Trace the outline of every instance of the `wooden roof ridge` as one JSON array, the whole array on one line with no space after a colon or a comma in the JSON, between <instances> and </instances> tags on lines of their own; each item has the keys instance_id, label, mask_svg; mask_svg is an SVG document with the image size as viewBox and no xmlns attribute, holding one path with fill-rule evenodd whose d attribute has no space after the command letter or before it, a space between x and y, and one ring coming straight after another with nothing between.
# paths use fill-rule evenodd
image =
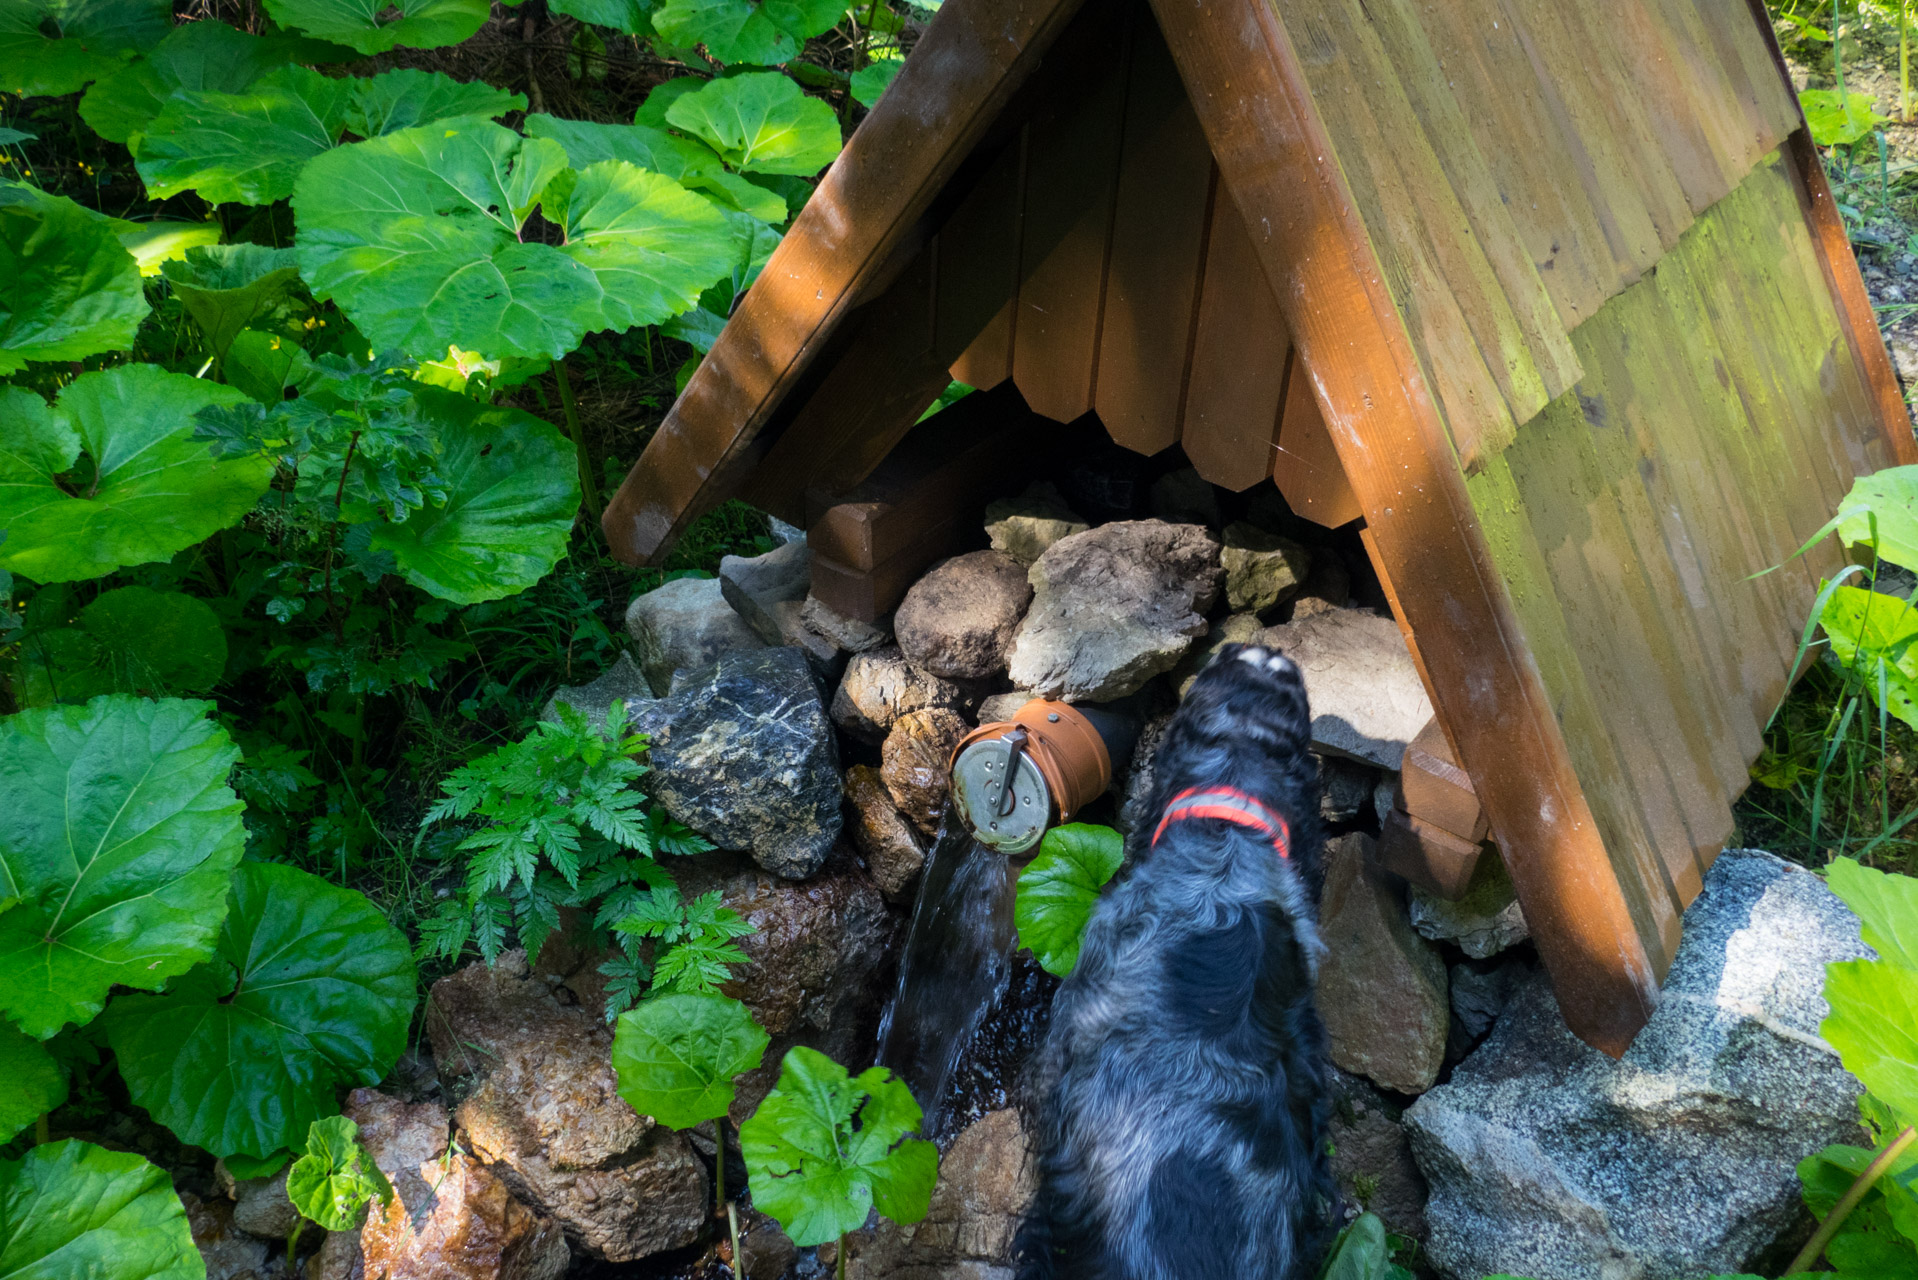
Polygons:
<instances>
[{"instance_id":1,"label":"wooden roof ridge","mask_svg":"<svg viewBox=\"0 0 1918 1280\"><path fill-rule=\"evenodd\" d=\"M880 284L933 202L1080 7L1084 0L973 0L947 5L937 14L882 99L865 118L797 218L602 515L602 525L615 556L635 565L662 559L689 523L730 495L751 457L751 447L848 313Z\"/></svg>"}]
</instances>

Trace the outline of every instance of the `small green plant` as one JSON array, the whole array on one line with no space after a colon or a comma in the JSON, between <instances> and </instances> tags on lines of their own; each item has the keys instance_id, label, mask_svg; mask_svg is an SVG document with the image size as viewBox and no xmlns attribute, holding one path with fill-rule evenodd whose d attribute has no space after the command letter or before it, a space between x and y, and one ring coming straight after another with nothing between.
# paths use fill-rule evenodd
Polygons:
<instances>
[{"instance_id":1,"label":"small green plant","mask_svg":"<svg viewBox=\"0 0 1918 1280\"><path fill-rule=\"evenodd\" d=\"M674 884L659 885L631 904L631 913L613 921L629 960L637 956L639 939L652 938L664 949L653 966L651 977L653 990L712 995L731 975L729 965L748 962L749 957L732 942L755 931L738 913L721 905L721 893L716 889L685 903ZM615 975L615 983L623 979L623 974ZM608 904L616 912L620 904Z\"/></svg>"},{"instance_id":2,"label":"small green plant","mask_svg":"<svg viewBox=\"0 0 1918 1280\"><path fill-rule=\"evenodd\" d=\"M912 1136L923 1119L921 1109L907 1087L878 1066L853 1076L826 1056L799 1045L786 1053L778 1083L739 1131L755 1207L777 1219L794 1243L803 1247L838 1240L837 1275L845 1277L844 1234L863 1225L873 1207L893 1222L911 1224L925 1217L937 1176L938 1156L932 1143Z\"/></svg>"},{"instance_id":3,"label":"small green plant","mask_svg":"<svg viewBox=\"0 0 1918 1280\"><path fill-rule=\"evenodd\" d=\"M1123 863L1123 836L1111 828L1090 824L1065 824L1046 831L1039 853L1017 878L1015 921L1021 945L1028 948L1046 971L1060 977L1068 976L1076 963L1082 938L1102 890Z\"/></svg>"},{"instance_id":4,"label":"small green plant","mask_svg":"<svg viewBox=\"0 0 1918 1280\"><path fill-rule=\"evenodd\" d=\"M384 1205L390 1203L395 1191L372 1157L357 1141L358 1124L343 1115L313 1122L308 1131L305 1152L288 1170L286 1190L289 1201L304 1221L311 1221L326 1231L358 1231L369 1205L376 1201ZM291 1266L300 1230L298 1222L288 1241L287 1256Z\"/></svg>"},{"instance_id":5,"label":"small green plant","mask_svg":"<svg viewBox=\"0 0 1918 1280\"><path fill-rule=\"evenodd\" d=\"M1364 1212L1342 1229L1329 1250L1318 1274L1318 1280L1412 1280L1412 1272L1393 1261L1393 1245L1382 1220L1374 1213Z\"/></svg>"}]
</instances>

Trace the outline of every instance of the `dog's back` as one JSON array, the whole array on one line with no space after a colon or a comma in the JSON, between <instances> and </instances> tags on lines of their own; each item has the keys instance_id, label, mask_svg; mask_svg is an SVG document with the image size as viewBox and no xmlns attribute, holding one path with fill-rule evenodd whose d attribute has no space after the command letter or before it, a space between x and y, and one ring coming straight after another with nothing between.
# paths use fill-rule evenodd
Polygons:
<instances>
[{"instance_id":1,"label":"dog's back","mask_svg":"<svg viewBox=\"0 0 1918 1280\"><path fill-rule=\"evenodd\" d=\"M1196 788L1227 788L1280 815L1290 836L1282 859L1269 835L1235 823L1201 816L1135 831L1122 877L1089 924L1075 971L1060 989L1040 1067L1040 1189L1020 1240L1021 1280L1215 1280L1289 1280L1303 1273L1319 1246L1333 1191L1323 1155L1325 1112L1324 1034L1310 1000L1315 963L1316 777L1307 748L1309 719L1296 667L1266 650L1225 649L1195 684L1154 758L1153 824L1173 798Z\"/></svg>"}]
</instances>

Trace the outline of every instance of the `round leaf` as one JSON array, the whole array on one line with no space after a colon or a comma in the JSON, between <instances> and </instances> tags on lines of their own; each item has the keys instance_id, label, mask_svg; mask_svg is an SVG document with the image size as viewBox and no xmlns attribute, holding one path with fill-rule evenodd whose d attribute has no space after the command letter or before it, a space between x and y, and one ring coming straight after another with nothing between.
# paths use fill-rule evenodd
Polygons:
<instances>
[{"instance_id":1,"label":"round leaf","mask_svg":"<svg viewBox=\"0 0 1918 1280\"><path fill-rule=\"evenodd\" d=\"M443 447L437 468L449 488L445 505L415 511L404 523L376 525L371 536L373 549L392 551L402 577L441 598L467 605L515 594L543 578L563 554L580 503L575 446L549 425L517 409L485 406L460 394L423 386L416 394L419 407L438 428Z\"/></svg>"},{"instance_id":2,"label":"round leaf","mask_svg":"<svg viewBox=\"0 0 1918 1280\"><path fill-rule=\"evenodd\" d=\"M837 119L825 102L808 96L790 78L774 72L759 72L716 80L673 101L665 115L670 124L704 140L732 167L741 171L807 176L831 163L841 148Z\"/></svg>"},{"instance_id":3,"label":"round leaf","mask_svg":"<svg viewBox=\"0 0 1918 1280\"><path fill-rule=\"evenodd\" d=\"M120 244L134 257L142 277L158 276L165 262L181 260L190 248L219 244L222 232L219 224L163 221L138 222L107 218Z\"/></svg>"},{"instance_id":4,"label":"round leaf","mask_svg":"<svg viewBox=\"0 0 1918 1280\"><path fill-rule=\"evenodd\" d=\"M658 8L659 0L549 0L549 8L587 23L614 29L628 34L646 36L653 34L651 15Z\"/></svg>"},{"instance_id":5,"label":"round leaf","mask_svg":"<svg viewBox=\"0 0 1918 1280\"><path fill-rule=\"evenodd\" d=\"M502 90L482 82L462 83L442 73L410 69L401 69L353 81L353 93L347 116L347 129L365 139L442 120L464 117L492 117L527 108L525 96Z\"/></svg>"},{"instance_id":6,"label":"round leaf","mask_svg":"<svg viewBox=\"0 0 1918 1280\"><path fill-rule=\"evenodd\" d=\"M115 70L140 51L154 46L166 36L172 25L171 0L5 0L0 3L0 92L29 96L68 94Z\"/></svg>"},{"instance_id":7,"label":"round leaf","mask_svg":"<svg viewBox=\"0 0 1918 1280\"><path fill-rule=\"evenodd\" d=\"M339 1087L376 1084L402 1051L416 996L416 974L406 938L362 895L289 866L248 862L233 875L231 902L215 959L174 984L164 995L121 997L104 1023L132 1098L182 1139L223 1156L237 1152L256 1157L303 1143L309 1124L335 1111L335 1092Z\"/></svg>"},{"instance_id":8,"label":"round leaf","mask_svg":"<svg viewBox=\"0 0 1918 1280\"><path fill-rule=\"evenodd\" d=\"M791 1239L802 1247L826 1242L862 1225L875 1203L884 1215L899 1223L916 1222L926 1214L937 1175L937 1152L931 1143L908 1136L921 1121L921 1111L905 1085L877 1066L850 1080L845 1069L823 1055L802 1046L787 1052L778 1083L739 1131L755 1207L777 1218Z\"/></svg>"},{"instance_id":9,"label":"round leaf","mask_svg":"<svg viewBox=\"0 0 1918 1280\"><path fill-rule=\"evenodd\" d=\"M228 875L243 853L242 806L225 781L239 754L224 731L207 719L208 703L112 696L79 706L28 710L0 721L0 885L0 894L22 900L0 915L0 1008L30 1035L46 1039L68 1022L84 1023L100 1011L112 984L154 989L212 954L225 910Z\"/></svg>"},{"instance_id":10,"label":"round leaf","mask_svg":"<svg viewBox=\"0 0 1918 1280\"><path fill-rule=\"evenodd\" d=\"M704 143L645 125L615 125L561 119L544 115L528 116L524 125L529 136L553 139L562 145L572 168L583 169L602 160L620 160L661 175L708 196L726 210L737 210L769 224L784 221L788 212L784 198L726 170L716 154Z\"/></svg>"},{"instance_id":11,"label":"round leaf","mask_svg":"<svg viewBox=\"0 0 1918 1280\"><path fill-rule=\"evenodd\" d=\"M110 1151L87 1142L67 1140L34 1147L18 1161L0 1161L0 1275L13 1280L59 1280L82 1276L90 1280L204 1280L207 1269L193 1239L184 1209L166 1173L137 1155Z\"/></svg>"},{"instance_id":12,"label":"round leaf","mask_svg":"<svg viewBox=\"0 0 1918 1280\"><path fill-rule=\"evenodd\" d=\"M1857 479L1844 500L1840 503L1836 524L1840 537L1849 546L1875 546L1878 557L1918 572L1918 464L1886 469Z\"/></svg>"},{"instance_id":13,"label":"round leaf","mask_svg":"<svg viewBox=\"0 0 1918 1280\"><path fill-rule=\"evenodd\" d=\"M1041 843L1040 852L1018 876L1014 915L1020 943L1031 951L1043 968L1057 976L1066 977L1075 966L1083 935L1103 888L1123 862L1123 837L1111 828L1089 824L1069 824L1049 829Z\"/></svg>"},{"instance_id":14,"label":"round leaf","mask_svg":"<svg viewBox=\"0 0 1918 1280\"><path fill-rule=\"evenodd\" d=\"M902 58L880 58L851 75L851 92L856 101L869 108L876 106L881 97L904 65Z\"/></svg>"},{"instance_id":15,"label":"round leaf","mask_svg":"<svg viewBox=\"0 0 1918 1280\"><path fill-rule=\"evenodd\" d=\"M491 12L490 0L265 0L266 10L276 21L324 40L346 45L363 55L380 53L401 46L426 49L460 43L477 32Z\"/></svg>"},{"instance_id":16,"label":"round leaf","mask_svg":"<svg viewBox=\"0 0 1918 1280\"><path fill-rule=\"evenodd\" d=\"M0 545L0 567L43 582L73 581L170 556L243 518L266 488L275 464L264 455L213 461L204 443L193 439L195 412L209 405L234 405L246 398L236 390L141 363L84 374L72 380L53 409L23 387L0 387L0 526L8 535ZM82 479L64 479L84 451L90 461Z\"/></svg>"},{"instance_id":17,"label":"round leaf","mask_svg":"<svg viewBox=\"0 0 1918 1280\"><path fill-rule=\"evenodd\" d=\"M366 1206L373 1200L390 1201L394 1189L371 1156L357 1143L358 1124L343 1115L315 1121L308 1131L306 1152L289 1170L285 1187L290 1202L303 1216L329 1231L354 1231L360 1226Z\"/></svg>"},{"instance_id":18,"label":"round leaf","mask_svg":"<svg viewBox=\"0 0 1918 1280\"><path fill-rule=\"evenodd\" d=\"M175 90L239 93L270 68L284 64L290 51L284 42L273 42L241 31L220 21L196 21L177 27L146 56L113 72L91 85L79 105L80 115L96 132L111 141L129 145L159 112Z\"/></svg>"},{"instance_id":19,"label":"round leaf","mask_svg":"<svg viewBox=\"0 0 1918 1280\"><path fill-rule=\"evenodd\" d=\"M1833 860L1826 872L1828 887L1860 918L1863 941L1878 953L1880 960L1918 971L1918 877L1883 872L1846 857Z\"/></svg>"},{"instance_id":20,"label":"round leaf","mask_svg":"<svg viewBox=\"0 0 1918 1280\"><path fill-rule=\"evenodd\" d=\"M733 1077L759 1067L770 1038L741 1002L721 995L666 994L653 997L619 1016L611 1055L622 1097L638 1112L672 1128L683 1129L726 1114L734 1098Z\"/></svg>"},{"instance_id":21,"label":"round leaf","mask_svg":"<svg viewBox=\"0 0 1918 1280\"><path fill-rule=\"evenodd\" d=\"M586 322L588 329L623 330L664 320L697 304L701 291L732 266L730 226L710 203L670 180L619 161L605 161L581 171L566 200L563 216L548 201L547 216L564 224L567 240L562 252L592 271L601 291L597 314Z\"/></svg>"},{"instance_id":22,"label":"round leaf","mask_svg":"<svg viewBox=\"0 0 1918 1280\"><path fill-rule=\"evenodd\" d=\"M17 372L29 361L75 360L132 346L136 329L148 313L138 263L117 238L113 224L72 201L17 184L0 182L0 376Z\"/></svg>"},{"instance_id":23,"label":"round leaf","mask_svg":"<svg viewBox=\"0 0 1918 1280\"><path fill-rule=\"evenodd\" d=\"M335 146L344 130L354 82L329 78L303 67L286 66L263 75L239 93L177 91L152 120L140 142L136 165L152 199L161 200L191 189L210 203L267 204L292 194L296 178L310 159Z\"/></svg>"},{"instance_id":24,"label":"round leaf","mask_svg":"<svg viewBox=\"0 0 1918 1280\"><path fill-rule=\"evenodd\" d=\"M228 646L218 618L204 601L178 592L159 592L137 585L107 591L81 611L78 628L55 630L27 643L20 658L28 705L83 701L104 693L137 693L202 692L216 683L224 672Z\"/></svg>"},{"instance_id":25,"label":"round leaf","mask_svg":"<svg viewBox=\"0 0 1918 1280\"><path fill-rule=\"evenodd\" d=\"M0 1090L0 1142L6 1141L64 1102L68 1095L67 1075L39 1041L22 1033L4 1022L0 1022L0 1080L6 1080L6 1087Z\"/></svg>"},{"instance_id":26,"label":"round leaf","mask_svg":"<svg viewBox=\"0 0 1918 1280\"><path fill-rule=\"evenodd\" d=\"M802 44L795 36L775 23L764 5L744 0L668 0L651 19L658 34L673 45L689 48L703 43L712 57L724 63L743 63L772 65L786 62L797 56Z\"/></svg>"},{"instance_id":27,"label":"round leaf","mask_svg":"<svg viewBox=\"0 0 1918 1280\"><path fill-rule=\"evenodd\" d=\"M1883 961L1849 961L1827 964L1824 993L1833 1011L1821 1024L1820 1033L1839 1053L1844 1066L1866 1089L1896 1112L1902 1124L1918 1124L1918 971Z\"/></svg>"},{"instance_id":28,"label":"round leaf","mask_svg":"<svg viewBox=\"0 0 1918 1280\"><path fill-rule=\"evenodd\" d=\"M235 337L255 318L281 299L299 278L294 251L251 244L238 244L189 249L182 261L166 263L161 269L217 359L223 361Z\"/></svg>"}]
</instances>

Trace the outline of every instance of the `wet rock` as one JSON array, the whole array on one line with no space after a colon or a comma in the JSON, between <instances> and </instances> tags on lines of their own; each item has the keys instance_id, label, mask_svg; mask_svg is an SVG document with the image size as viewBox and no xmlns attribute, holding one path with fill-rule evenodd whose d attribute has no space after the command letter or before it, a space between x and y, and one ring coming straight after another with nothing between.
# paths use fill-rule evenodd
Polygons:
<instances>
[{"instance_id":1,"label":"wet rock","mask_svg":"<svg viewBox=\"0 0 1918 1280\"><path fill-rule=\"evenodd\" d=\"M639 664L654 694L664 697L671 689L675 670L705 668L726 654L756 649L764 645L724 597L718 579L681 578L634 598L626 613L626 626L633 640Z\"/></svg>"},{"instance_id":2,"label":"wet rock","mask_svg":"<svg viewBox=\"0 0 1918 1280\"><path fill-rule=\"evenodd\" d=\"M1353 832L1327 842L1320 933L1326 948L1318 978L1318 1006L1329 1033L1332 1060L1343 1070L1365 1076L1386 1088L1415 1095L1432 1087L1442 1066L1447 1033L1448 1007L1445 965L1434 947L1410 928L1400 884L1370 863L1370 836Z\"/></svg>"},{"instance_id":3,"label":"wet rock","mask_svg":"<svg viewBox=\"0 0 1918 1280\"><path fill-rule=\"evenodd\" d=\"M1007 649L1033 595L1024 566L997 551L971 552L943 562L911 587L894 615L894 631L905 656L922 671L947 679L985 679L1005 670Z\"/></svg>"},{"instance_id":4,"label":"wet rock","mask_svg":"<svg viewBox=\"0 0 1918 1280\"><path fill-rule=\"evenodd\" d=\"M722 558L718 575L722 596L766 645L786 644L779 622L770 611L774 605L785 603L797 605L805 601L810 585L810 553L803 535L764 554L752 557L729 555Z\"/></svg>"},{"instance_id":5,"label":"wet rock","mask_svg":"<svg viewBox=\"0 0 1918 1280\"><path fill-rule=\"evenodd\" d=\"M802 656L788 647L728 655L690 679L673 696L643 707L634 727L650 736L648 787L673 817L728 850L749 850L760 865L777 874L801 879L819 869L841 830L841 787L835 741L815 683Z\"/></svg>"},{"instance_id":6,"label":"wet rock","mask_svg":"<svg viewBox=\"0 0 1918 1280\"><path fill-rule=\"evenodd\" d=\"M1397 1108L1392 1106L1366 1081L1333 1068L1334 1099L1328 1135L1332 1149L1329 1165L1349 1212L1366 1211L1376 1213L1393 1233L1423 1239L1426 1233L1425 1212L1427 1185L1417 1166Z\"/></svg>"},{"instance_id":7,"label":"wet rock","mask_svg":"<svg viewBox=\"0 0 1918 1280\"><path fill-rule=\"evenodd\" d=\"M1032 1146L1015 1109L990 1112L962 1131L942 1159L929 1211L922 1221L905 1227L883 1219L870 1234L849 1241L848 1276L872 1280L1009 1280L1015 1234L1037 1188Z\"/></svg>"},{"instance_id":8,"label":"wet rock","mask_svg":"<svg viewBox=\"0 0 1918 1280\"><path fill-rule=\"evenodd\" d=\"M985 512L985 530L990 539L992 548L1024 566L1029 566L1057 541L1090 528L1090 524L1071 509L1053 485L1039 481L1016 498L1002 499L989 504Z\"/></svg>"},{"instance_id":9,"label":"wet rock","mask_svg":"<svg viewBox=\"0 0 1918 1280\"><path fill-rule=\"evenodd\" d=\"M710 854L674 861L674 874L688 899L717 888L723 905L739 913L756 931L736 941L749 959L721 989L744 1002L772 1038L761 1068L738 1078L732 1119L743 1122L777 1080L780 1060L791 1047L801 1043L842 1062L870 1061L880 1007L888 992L878 980L895 934L895 919L869 875L858 867L848 851L840 853L813 879L798 884L769 876L729 854Z\"/></svg>"},{"instance_id":10,"label":"wet rock","mask_svg":"<svg viewBox=\"0 0 1918 1280\"><path fill-rule=\"evenodd\" d=\"M975 717L976 723L981 725L1007 722L1038 695L1026 690L1014 690L1006 693L989 696L980 702Z\"/></svg>"},{"instance_id":11,"label":"wet rock","mask_svg":"<svg viewBox=\"0 0 1918 1280\"><path fill-rule=\"evenodd\" d=\"M1197 676L1207 665L1218 648L1229 643L1247 643L1252 641L1264 627L1255 613L1233 613L1211 624L1204 638L1189 650L1174 669L1171 678L1181 699L1186 695Z\"/></svg>"},{"instance_id":12,"label":"wet rock","mask_svg":"<svg viewBox=\"0 0 1918 1280\"><path fill-rule=\"evenodd\" d=\"M845 792L851 820L848 827L852 841L866 861L873 880L889 902L908 905L927 856L924 847L908 821L899 813L879 771L870 766L857 765L847 771Z\"/></svg>"},{"instance_id":13,"label":"wet rock","mask_svg":"<svg viewBox=\"0 0 1918 1280\"><path fill-rule=\"evenodd\" d=\"M853 738L872 743L882 742L902 714L936 707L958 709L965 699L959 686L925 672L910 663L896 645L853 655L834 695L831 710L832 721Z\"/></svg>"},{"instance_id":14,"label":"wet rock","mask_svg":"<svg viewBox=\"0 0 1918 1280\"><path fill-rule=\"evenodd\" d=\"M234 1200L233 1224L249 1234L267 1239L284 1240L300 1221L300 1216L289 1200L286 1189L286 1181L290 1166L269 1177L236 1181L231 1192Z\"/></svg>"},{"instance_id":15,"label":"wet rock","mask_svg":"<svg viewBox=\"0 0 1918 1280\"><path fill-rule=\"evenodd\" d=\"M1484 959L1530 937L1529 928L1502 860L1496 856L1481 856L1464 897L1450 902L1416 886L1410 886L1410 919L1415 930L1429 939L1456 942L1469 958Z\"/></svg>"},{"instance_id":16,"label":"wet rock","mask_svg":"<svg viewBox=\"0 0 1918 1280\"><path fill-rule=\"evenodd\" d=\"M737 1269L749 1280L782 1280L797 1258L797 1249L775 1220L757 1211L745 1210L740 1219L740 1265Z\"/></svg>"},{"instance_id":17,"label":"wet rock","mask_svg":"<svg viewBox=\"0 0 1918 1280\"><path fill-rule=\"evenodd\" d=\"M1406 747L1435 714L1395 620L1362 610L1344 609L1265 629L1258 642L1278 648L1302 668L1313 718L1312 735L1315 747L1397 772Z\"/></svg>"},{"instance_id":18,"label":"wet rock","mask_svg":"<svg viewBox=\"0 0 1918 1280\"><path fill-rule=\"evenodd\" d=\"M1030 569L1035 599L1013 643L1009 673L1014 684L1049 695L1096 702L1127 696L1157 674L1171 670L1206 630L1204 616L1217 596L1223 574L1218 564L1219 544L1200 526L1147 520L1112 523L1064 539L1047 551Z\"/></svg>"},{"instance_id":19,"label":"wet rock","mask_svg":"<svg viewBox=\"0 0 1918 1280\"><path fill-rule=\"evenodd\" d=\"M1377 771L1342 757L1322 755L1317 757L1320 786L1319 812L1322 819L1329 823L1350 822L1372 806L1378 778Z\"/></svg>"},{"instance_id":20,"label":"wet rock","mask_svg":"<svg viewBox=\"0 0 1918 1280\"><path fill-rule=\"evenodd\" d=\"M829 640L840 649L851 654L866 652L889 643L892 639L890 616L872 624L841 614L810 594L801 605L800 617L805 626Z\"/></svg>"},{"instance_id":21,"label":"wet rock","mask_svg":"<svg viewBox=\"0 0 1918 1280\"><path fill-rule=\"evenodd\" d=\"M1150 812L1148 806L1152 791L1154 758L1173 717L1170 712L1147 719L1134 746L1125 777L1120 785L1120 811L1116 823L1117 829L1128 834L1140 826L1157 821L1157 815Z\"/></svg>"},{"instance_id":22,"label":"wet rock","mask_svg":"<svg viewBox=\"0 0 1918 1280\"><path fill-rule=\"evenodd\" d=\"M642 704L653 701L653 694L649 683L629 652L622 651L612 666L594 680L579 686L561 686L546 702L539 717L544 722L557 722L557 704L562 702L586 716L590 723L598 726L606 724L607 712L617 699L625 710L625 723L630 726Z\"/></svg>"},{"instance_id":23,"label":"wet rock","mask_svg":"<svg viewBox=\"0 0 1918 1280\"><path fill-rule=\"evenodd\" d=\"M208 1280L265 1280L270 1271L267 1244L236 1227L233 1204L219 1199L203 1200L189 1192L182 1192L179 1197L186 1212L193 1242L203 1258ZM67 1274L49 1269L45 1275ZM83 1274L77 1269L71 1273L77 1276Z\"/></svg>"},{"instance_id":24,"label":"wet rock","mask_svg":"<svg viewBox=\"0 0 1918 1280\"><path fill-rule=\"evenodd\" d=\"M928 836L935 832L944 810L949 789L949 764L954 748L972 727L956 712L943 708L930 708L900 716L882 746L881 778L901 813Z\"/></svg>"},{"instance_id":25,"label":"wet rock","mask_svg":"<svg viewBox=\"0 0 1918 1280\"><path fill-rule=\"evenodd\" d=\"M554 1280L565 1272L571 1253L559 1224L532 1211L514 1197L499 1178L465 1153L449 1150L449 1118L438 1102L411 1104L365 1087L349 1094L343 1111L360 1126L358 1138L393 1186L395 1198L384 1206L372 1205L358 1237L361 1271L384 1280Z\"/></svg>"},{"instance_id":26,"label":"wet rock","mask_svg":"<svg viewBox=\"0 0 1918 1280\"><path fill-rule=\"evenodd\" d=\"M317 1252L309 1258L302 1273L305 1280L365 1280L364 1260L358 1235L350 1232L328 1233Z\"/></svg>"},{"instance_id":27,"label":"wet rock","mask_svg":"<svg viewBox=\"0 0 1918 1280\"><path fill-rule=\"evenodd\" d=\"M1741 1272L1803 1213L1795 1164L1827 1144L1857 1141L1859 1086L1817 1036L1828 1007L1822 995L1825 963L1867 956L1855 918L1815 875L1762 852L1731 850L1721 853L1684 918L1682 941L1651 1019L1618 1062L1582 1043L1566 1028L1542 976L1521 991L1480 1048L1405 1114L1415 1153L1431 1185L1429 1256L1446 1273L1474 1276L1504 1272L1550 1280L1631 1279Z\"/></svg>"},{"instance_id":28,"label":"wet rock","mask_svg":"<svg viewBox=\"0 0 1918 1280\"><path fill-rule=\"evenodd\" d=\"M1216 491L1194 468L1189 467L1164 475L1151 485L1149 502L1152 514L1158 519L1175 524L1196 524L1217 528L1222 523Z\"/></svg>"},{"instance_id":29,"label":"wet rock","mask_svg":"<svg viewBox=\"0 0 1918 1280\"><path fill-rule=\"evenodd\" d=\"M591 1256L625 1262L693 1242L705 1222L706 1173L684 1137L636 1114L618 1094L610 1059L611 1029L585 1008L561 1006L547 983L529 974L523 952L506 953L494 969L477 962L434 984L427 1026L443 1076L468 1077L472 1086L455 1114L470 1150L532 1208L558 1221L573 1244Z\"/></svg>"},{"instance_id":30,"label":"wet rock","mask_svg":"<svg viewBox=\"0 0 1918 1280\"><path fill-rule=\"evenodd\" d=\"M1232 610L1259 613L1274 608L1298 592L1314 558L1302 545L1245 522L1235 522L1225 529L1220 557L1225 573L1227 603Z\"/></svg>"}]
</instances>

